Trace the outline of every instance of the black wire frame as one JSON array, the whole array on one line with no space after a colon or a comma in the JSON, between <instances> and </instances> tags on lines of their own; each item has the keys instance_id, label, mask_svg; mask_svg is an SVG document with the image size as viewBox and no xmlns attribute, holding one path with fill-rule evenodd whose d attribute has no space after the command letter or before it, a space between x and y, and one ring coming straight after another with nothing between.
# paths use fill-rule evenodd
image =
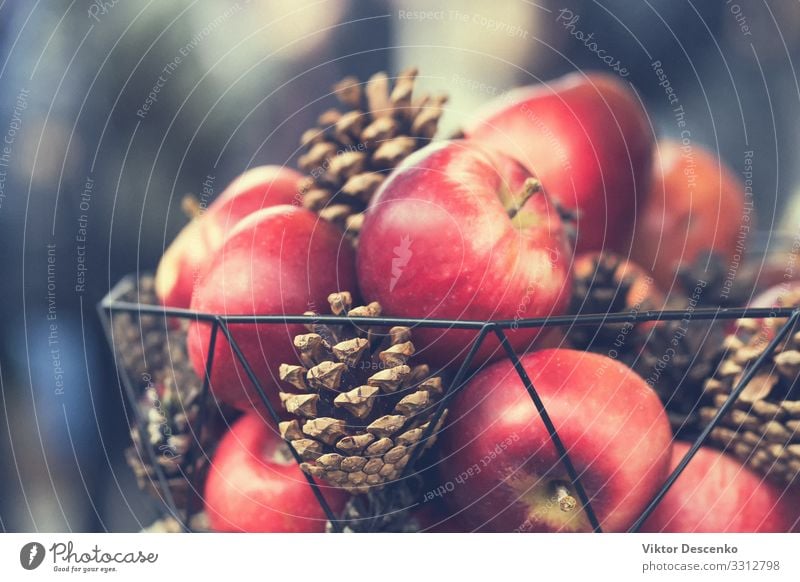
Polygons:
<instances>
[{"instance_id":1,"label":"black wire frame","mask_svg":"<svg viewBox=\"0 0 800 582\"><path fill-rule=\"evenodd\" d=\"M189 310L128 302L119 299L136 287L136 276L130 275L121 280L98 305L98 313L114 357L119 380L129 405L134 411L135 425L140 435L146 435L146 420L142 414L136 390L128 372L117 360L113 334L113 317L116 312L209 322L211 326L209 349L201 396L201 415L208 406L210 395L209 387L216 342L221 331L264 405L277 432L280 418L230 330L232 324L261 324L319 323L367 325L374 327L411 326L445 329L475 330L476 336L452 381L447 385L419 442L412 450L409 460L396 482L400 482L410 474L451 400L467 383L465 379L478 350L488 335L494 334L511 361L547 430L554 446L577 494L582 508L594 532L603 531L591 504L591 500L546 408L505 333L507 329L585 326L598 326L603 324L679 320L687 318L686 310L671 310L569 315L540 318L490 321L417 319L385 317L358 317L315 315L217 315ZM781 307L771 308L695 308L690 316L694 320L787 318L765 349L744 371L738 383L630 528L628 532L638 532L717 425L731 409L757 371L796 325L800 315L800 308ZM184 531L192 531L189 522L191 507L189 503L182 509L177 506L168 485L167 477L151 446L143 446L155 472L162 503L167 514L175 519ZM326 500L319 485L311 475L303 472L333 531L342 532L347 524L345 520L336 515ZM201 447L202 415L196 427L192 428L193 446ZM290 452L299 464L302 460L296 449L287 441ZM190 475L190 490L195 491L194 475Z\"/></svg>"}]
</instances>

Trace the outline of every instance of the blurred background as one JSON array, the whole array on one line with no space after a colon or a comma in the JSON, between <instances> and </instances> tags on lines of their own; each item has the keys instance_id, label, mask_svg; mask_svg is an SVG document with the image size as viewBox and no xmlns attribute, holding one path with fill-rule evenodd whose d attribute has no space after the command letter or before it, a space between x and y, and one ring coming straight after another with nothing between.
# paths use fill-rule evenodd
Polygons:
<instances>
[{"instance_id":1,"label":"blurred background","mask_svg":"<svg viewBox=\"0 0 800 582\"><path fill-rule=\"evenodd\" d=\"M412 64L420 67L420 87L451 94L442 134L452 133L476 106L514 86L550 79L577 69L609 69L592 49L592 41L617 60L644 101L661 136L679 136L675 114L652 65L660 61L679 100L694 142L706 144L741 174L746 151L754 151L753 186L761 231L794 232L800 219L795 202L800 184L800 85L793 63L800 54L800 5L797 1L665 0L541 1L303 0L114 0L34 2L7 0L0 4L0 298L0 531L136 531L156 518L154 504L139 490L122 454L129 440L121 392L96 311L96 303L127 273L153 271L164 248L186 221L178 203L186 192L199 192L208 175L219 190L248 167L265 163L295 165L300 135L333 101L329 87L345 74L365 79L381 69L394 73ZM147 100L156 86L157 99Z\"/></svg>"}]
</instances>

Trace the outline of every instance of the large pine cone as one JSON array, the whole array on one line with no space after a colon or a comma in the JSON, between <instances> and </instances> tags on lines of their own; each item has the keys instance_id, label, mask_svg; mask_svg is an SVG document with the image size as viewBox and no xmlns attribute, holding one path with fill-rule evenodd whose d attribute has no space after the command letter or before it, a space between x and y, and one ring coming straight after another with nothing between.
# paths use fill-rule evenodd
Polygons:
<instances>
[{"instance_id":1,"label":"large pine cone","mask_svg":"<svg viewBox=\"0 0 800 582\"><path fill-rule=\"evenodd\" d=\"M790 484L797 481L800 473L800 334L793 329L790 334L764 362L742 393L731 410L711 433L711 441L724 448L753 468L781 483ZM725 339L725 358L718 368L716 374L705 383L705 393L710 404L701 410L703 419L710 422L719 408L739 382L747 366L758 358L786 320L771 318L762 321L747 319L739 320L737 330ZM785 305L800 305L800 293L795 292L786 297Z\"/></svg>"},{"instance_id":2,"label":"large pine cone","mask_svg":"<svg viewBox=\"0 0 800 582\"><path fill-rule=\"evenodd\" d=\"M363 213L371 198L390 170L412 153L428 144L435 133L447 98L443 95L436 96L422 95L414 98L413 93L417 69L411 68L400 73L394 81L393 88L387 73L377 73L364 85L353 77L344 78L333 89L346 111L330 110L319 116L318 126L303 133L300 143L307 151L299 160L300 169L309 174L300 187L305 207L317 212L323 218L340 226L354 243L363 222Z\"/></svg>"},{"instance_id":3,"label":"large pine cone","mask_svg":"<svg viewBox=\"0 0 800 582\"><path fill-rule=\"evenodd\" d=\"M163 496L155 469L144 446L150 447L167 480L167 484L177 505L182 507L197 499L206 471L208 450L223 431L226 423L218 406L201 402L202 382L193 371L186 349L186 321L176 325L164 316L126 312L115 312L113 316L114 346L120 366L124 367L135 388L139 390L138 412L145 419L146 433L143 439L136 422L130 428L132 444L125 452L126 460L136 475L139 487L158 498ZM157 305L152 276L146 275L139 279L138 284L121 297L123 301L145 305ZM201 435L199 421L204 405L206 409ZM205 454L199 452L200 446L206 449Z\"/></svg>"},{"instance_id":4,"label":"large pine cone","mask_svg":"<svg viewBox=\"0 0 800 582\"><path fill-rule=\"evenodd\" d=\"M399 477L429 424L442 390L442 379L430 376L429 366L422 364L411 366L407 363L414 352L410 328L393 326L386 334L375 328L361 329L352 324L311 326L312 332L294 338L301 364L281 364L279 377L296 391L281 393L284 409L298 418L280 423L281 435L291 443L304 460L301 467L305 472L354 493L364 493ZM381 307L376 303L350 309L351 297L348 292L332 294L329 298L333 314L355 317L377 317ZM424 444L425 449L434 443L432 438Z\"/></svg>"}]
</instances>

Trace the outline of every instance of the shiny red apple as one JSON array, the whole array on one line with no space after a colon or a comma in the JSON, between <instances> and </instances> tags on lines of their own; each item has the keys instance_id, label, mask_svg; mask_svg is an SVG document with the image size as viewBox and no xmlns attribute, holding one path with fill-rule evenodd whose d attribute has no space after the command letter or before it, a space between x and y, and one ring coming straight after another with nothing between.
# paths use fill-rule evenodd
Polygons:
<instances>
[{"instance_id":1,"label":"shiny red apple","mask_svg":"<svg viewBox=\"0 0 800 582\"><path fill-rule=\"evenodd\" d=\"M579 502L579 496L532 401L510 360L498 361L475 376L450 405L449 423L442 434L442 458L440 468L443 499L450 505L451 511L474 530L500 532L564 532L591 531L590 523ZM538 351L521 357L522 364L542 400L577 471L603 530L613 532L624 531L634 522L666 477L670 458L672 436L667 417L656 393L634 372L617 361L594 353L562 349Z\"/></svg>"},{"instance_id":2,"label":"shiny red apple","mask_svg":"<svg viewBox=\"0 0 800 582\"><path fill-rule=\"evenodd\" d=\"M363 296L381 303L386 314L403 317L465 320L516 319L558 315L564 312L571 291L570 250L559 214L531 174L512 159L464 140L429 145L410 157L388 177L369 205L359 242L358 275ZM476 333L472 331L419 328L413 333L422 357L430 363L445 365L459 362ZM536 329L509 330L509 338L515 348L524 350L538 334ZM495 337L491 335L478 353L476 362L498 357L503 354Z\"/></svg>"},{"instance_id":3,"label":"shiny red apple","mask_svg":"<svg viewBox=\"0 0 800 582\"><path fill-rule=\"evenodd\" d=\"M283 441L273 428L258 413L252 412L237 420L222 440L213 456L205 489L205 506L211 529L218 532L274 532L287 533L296 532L311 533L324 532L327 518L302 472ZM320 484L322 492L332 509L339 513L347 497L339 490Z\"/></svg>"},{"instance_id":4,"label":"shiny red apple","mask_svg":"<svg viewBox=\"0 0 800 582\"><path fill-rule=\"evenodd\" d=\"M166 250L159 264L155 278L156 292L163 305L188 309L196 282L213 254L222 244L226 235L243 218L260 209L282 204L292 204L297 196L297 185L302 176L294 170L278 166L260 166L248 170L235 179L204 211L202 207L194 209L196 215L182 230Z\"/></svg>"},{"instance_id":5,"label":"shiny red apple","mask_svg":"<svg viewBox=\"0 0 800 582\"><path fill-rule=\"evenodd\" d=\"M642 532L696 533L753 533L770 532L789 533L796 526L800 511L800 496L790 490L783 490L742 465L735 459L717 450L702 446L643 526ZM673 447L672 470L676 467L691 446L687 443L676 442Z\"/></svg>"},{"instance_id":6,"label":"shiny red apple","mask_svg":"<svg viewBox=\"0 0 800 582\"><path fill-rule=\"evenodd\" d=\"M223 315L296 315L318 310L326 304L328 294L341 290L357 290L352 247L337 228L306 209L284 205L261 210L240 221L214 255L198 284L190 306L199 312ZM307 331L302 324L261 323L230 324L232 334L276 410L280 411L278 370L281 363L297 361L293 343L293 337ZM217 399L245 411L262 402L228 342L220 331L217 338L210 388ZM211 322L193 321L189 330L189 355L197 373L204 378L211 334Z\"/></svg>"},{"instance_id":7,"label":"shiny red apple","mask_svg":"<svg viewBox=\"0 0 800 582\"><path fill-rule=\"evenodd\" d=\"M553 81L516 89L488 104L464 129L466 137L495 147L516 158L540 179L549 194L564 207L577 212L577 252L610 249L626 253L637 210L648 194L654 137L646 114L631 86L611 75L599 73L574 73Z\"/></svg>"},{"instance_id":8,"label":"shiny red apple","mask_svg":"<svg viewBox=\"0 0 800 582\"><path fill-rule=\"evenodd\" d=\"M631 247L631 256L636 262L653 272L658 282L666 289L673 287L680 266L692 264L702 252L713 251L731 262L738 254L737 265L743 261L749 232L755 229L752 203L746 208L745 186L737 175L712 152L696 144L685 146L677 142L667 140L658 142L650 193L639 210L637 218L637 234Z\"/></svg>"}]
</instances>

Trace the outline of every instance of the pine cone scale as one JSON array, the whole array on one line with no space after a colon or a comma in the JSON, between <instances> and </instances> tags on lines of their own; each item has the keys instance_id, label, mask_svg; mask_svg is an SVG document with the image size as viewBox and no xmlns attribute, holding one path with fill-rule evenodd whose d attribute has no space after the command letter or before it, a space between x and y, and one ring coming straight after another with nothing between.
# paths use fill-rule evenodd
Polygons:
<instances>
[{"instance_id":1,"label":"pine cone scale","mask_svg":"<svg viewBox=\"0 0 800 582\"><path fill-rule=\"evenodd\" d=\"M725 447L749 466L784 484L793 484L800 476L800 384L797 380L800 369L800 334L795 333L789 340L782 342L757 371L729 412L711 432L711 441ZM765 339L775 333L787 321L773 319L760 320L739 320L736 331L730 335L723 344L726 348L725 357L713 377L705 381L705 391L709 404L701 410L702 418L709 420L715 416L718 410L741 380L743 369L763 353L766 345ZM792 293L784 299L786 304L800 305L800 294Z\"/></svg>"},{"instance_id":2,"label":"pine cone scale","mask_svg":"<svg viewBox=\"0 0 800 582\"><path fill-rule=\"evenodd\" d=\"M281 392L283 407L296 419L281 423L281 433L296 449L304 461L301 467L308 474L354 493L365 493L398 477L417 446L422 446L420 438L435 409L434 404L442 393L442 379L430 376L429 368L423 364L411 366L408 360L416 353L407 327L393 327L387 333L368 327L344 324L333 326L314 325L313 332L296 336L294 344L298 350L298 359L305 365L283 364L279 370L279 377L296 392ZM332 314L356 317L374 317L380 314L380 306L374 303L353 308L350 293L333 293L329 299Z\"/></svg>"}]
</instances>

